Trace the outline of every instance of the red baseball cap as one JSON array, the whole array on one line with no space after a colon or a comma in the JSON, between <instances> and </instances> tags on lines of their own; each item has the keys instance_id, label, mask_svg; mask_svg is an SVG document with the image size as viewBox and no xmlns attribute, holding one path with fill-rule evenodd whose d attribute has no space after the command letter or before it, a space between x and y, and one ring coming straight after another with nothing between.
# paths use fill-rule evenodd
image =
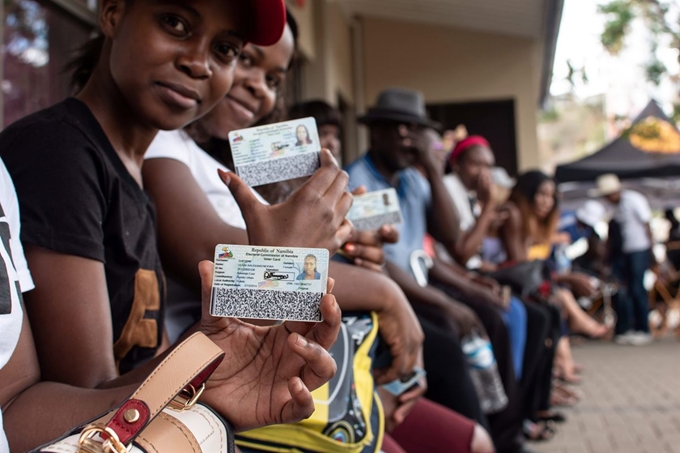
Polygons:
<instances>
[{"instance_id":1,"label":"red baseball cap","mask_svg":"<svg viewBox=\"0 0 680 453\"><path fill-rule=\"evenodd\" d=\"M252 25L246 38L247 42L263 46L269 46L275 44L281 39L286 23L286 10L284 0L252 0L252 6L254 15Z\"/></svg>"}]
</instances>

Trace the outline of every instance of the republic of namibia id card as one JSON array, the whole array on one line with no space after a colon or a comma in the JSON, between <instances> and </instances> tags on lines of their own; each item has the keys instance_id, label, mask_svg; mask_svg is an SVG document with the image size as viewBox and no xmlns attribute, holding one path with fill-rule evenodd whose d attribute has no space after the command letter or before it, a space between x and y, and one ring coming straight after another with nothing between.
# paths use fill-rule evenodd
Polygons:
<instances>
[{"instance_id":1,"label":"republic of namibia id card","mask_svg":"<svg viewBox=\"0 0 680 453\"><path fill-rule=\"evenodd\" d=\"M400 224L403 221L398 197L395 188L393 188L371 192L361 195L354 196L354 200L351 208L347 216L357 230L372 230L377 229L384 225Z\"/></svg>"},{"instance_id":2,"label":"republic of namibia id card","mask_svg":"<svg viewBox=\"0 0 680 453\"><path fill-rule=\"evenodd\" d=\"M326 249L314 249L283 247L264 247L220 244L215 249L214 271L211 300L211 314L215 316L275 320L285 320L319 322L323 320L320 311L320 300L326 293L328 276L329 254Z\"/></svg>"},{"instance_id":3,"label":"republic of namibia id card","mask_svg":"<svg viewBox=\"0 0 680 453\"><path fill-rule=\"evenodd\" d=\"M320 142L316 122L313 117L300 119L229 132L229 138L236 174L252 187L311 175L320 167Z\"/></svg>"}]
</instances>

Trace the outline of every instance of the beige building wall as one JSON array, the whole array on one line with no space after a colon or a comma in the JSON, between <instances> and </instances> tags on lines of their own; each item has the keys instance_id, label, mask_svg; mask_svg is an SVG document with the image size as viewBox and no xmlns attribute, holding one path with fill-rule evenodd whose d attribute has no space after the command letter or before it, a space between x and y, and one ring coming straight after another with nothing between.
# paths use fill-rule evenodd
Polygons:
<instances>
[{"instance_id":1,"label":"beige building wall","mask_svg":"<svg viewBox=\"0 0 680 453\"><path fill-rule=\"evenodd\" d=\"M306 99L323 99L333 105L337 105L337 99L340 95L344 101L350 105L354 105L354 89L353 84L351 34L350 22L337 2L329 2L322 0L307 0L303 8L296 7L291 0L287 5L298 22L300 31L299 50L305 61L303 94Z\"/></svg>"},{"instance_id":2,"label":"beige building wall","mask_svg":"<svg viewBox=\"0 0 680 453\"><path fill-rule=\"evenodd\" d=\"M363 32L365 101L370 107L381 89L392 87L403 87L422 91L428 103L464 102L509 99L514 99L517 132L518 166L522 170L538 166L537 121L539 74L538 44L531 39L478 32L424 24L398 22L364 17L362 21Z\"/></svg>"}]
</instances>

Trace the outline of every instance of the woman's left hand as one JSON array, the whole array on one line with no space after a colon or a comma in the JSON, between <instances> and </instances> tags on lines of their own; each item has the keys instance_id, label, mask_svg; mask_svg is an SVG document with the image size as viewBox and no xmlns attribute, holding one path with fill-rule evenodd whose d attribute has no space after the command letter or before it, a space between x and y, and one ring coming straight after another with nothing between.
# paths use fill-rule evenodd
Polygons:
<instances>
[{"instance_id":1,"label":"woman's left hand","mask_svg":"<svg viewBox=\"0 0 680 453\"><path fill-rule=\"evenodd\" d=\"M341 322L341 311L331 293L333 281L329 279L328 294L321 300L321 310L324 320L318 323L287 322L271 327L256 326L231 318L212 317L209 312L213 266L211 262L203 261L199 266L202 282L203 314L199 329L225 352L226 356L207 383L202 399L240 431L273 424L294 423L310 416L315 408L311 392L330 380L336 372L336 364L328 351L337 338Z\"/></svg>"},{"instance_id":2,"label":"woman's left hand","mask_svg":"<svg viewBox=\"0 0 680 453\"><path fill-rule=\"evenodd\" d=\"M385 256L383 248L383 244L388 243L397 243L399 234L395 227L389 225L385 225L377 230L367 231L353 230L348 242L344 244L342 248L343 254L351 260L353 264L381 273L385 262Z\"/></svg>"}]
</instances>

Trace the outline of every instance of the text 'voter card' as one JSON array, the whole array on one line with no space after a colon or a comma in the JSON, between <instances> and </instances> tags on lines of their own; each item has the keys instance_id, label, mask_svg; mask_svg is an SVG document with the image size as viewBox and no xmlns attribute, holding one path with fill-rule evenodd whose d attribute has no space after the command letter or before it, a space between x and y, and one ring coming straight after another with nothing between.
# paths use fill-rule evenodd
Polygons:
<instances>
[{"instance_id":1,"label":"text 'voter card'","mask_svg":"<svg viewBox=\"0 0 680 453\"><path fill-rule=\"evenodd\" d=\"M357 230L372 230L377 229L384 225L393 224L398 224L403 222L396 190L392 188L371 192L361 195L354 196L354 200L347 217L354 225Z\"/></svg>"},{"instance_id":2,"label":"text 'voter card'","mask_svg":"<svg viewBox=\"0 0 680 453\"><path fill-rule=\"evenodd\" d=\"M215 253L215 262L211 301L211 315L218 316L258 319L307 321L318 322L323 320L320 311L320 302L326 291L328 275L329 254L326 249L315 249L280 247L263 247L232 245L217 245Z\"/></svg>"},{"instance_id":3,"label":"text 'voter card'","mask_svg":"<svg viewBox=\"0 0 680 453\"><path fill-rule=\"evenodd\" d=\"M241 178L250 186L257 186L311 175L320 167L320 144L316 121L312 117L229 132L229 137L236 173Z\"/></svg>"}]
</instances>

